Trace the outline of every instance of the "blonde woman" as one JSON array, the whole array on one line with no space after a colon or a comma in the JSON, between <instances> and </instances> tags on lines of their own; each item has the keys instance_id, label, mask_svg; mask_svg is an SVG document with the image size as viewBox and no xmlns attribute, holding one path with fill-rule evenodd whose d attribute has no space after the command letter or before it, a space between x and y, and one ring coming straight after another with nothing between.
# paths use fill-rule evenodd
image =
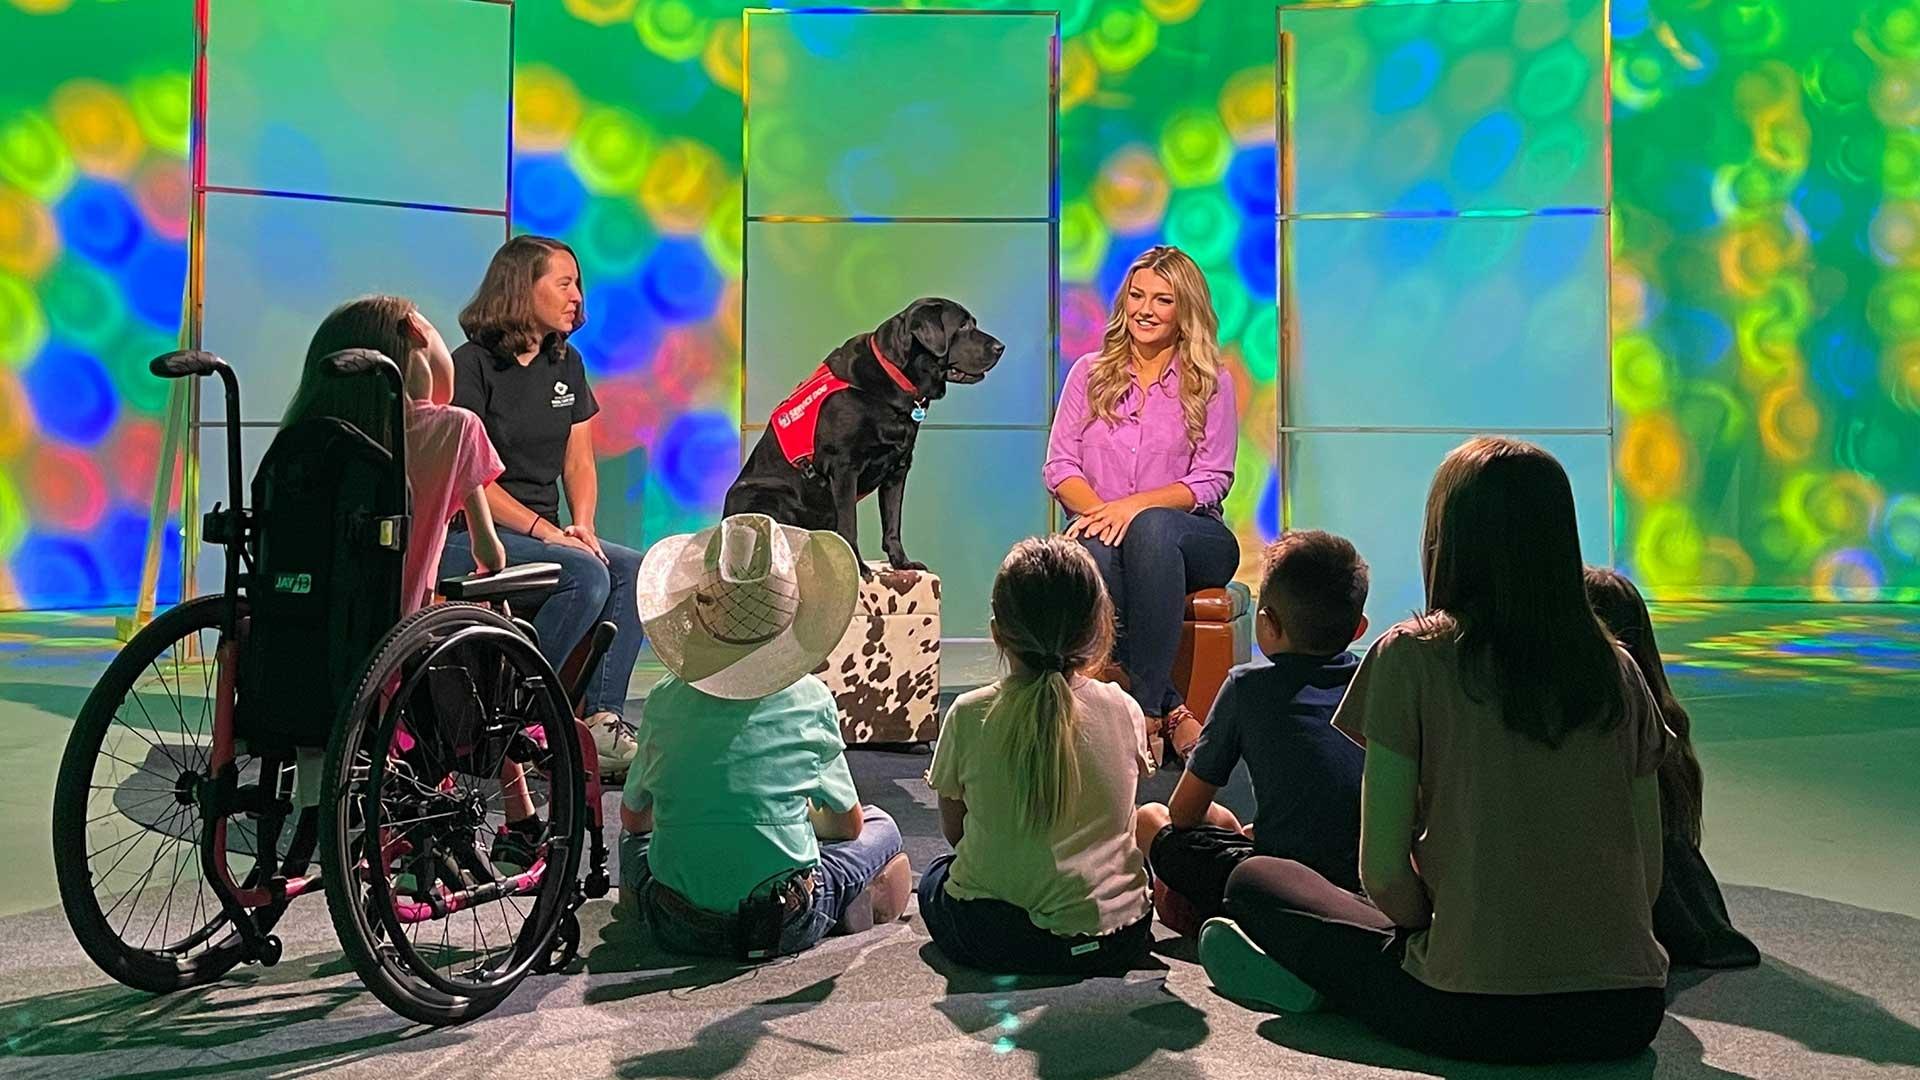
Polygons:
<instances>
[{"instance_id":1,"label":"blonde woman","mask_svg":"<svg viewBox=\"0 0 1920 1080\"><path fill-rule=\"evenodd\" d=\"M1082 671L1103 662L1110 645L1114 614L1096 568L1081 547L1061 537L1023 539L1006 555L992 588L990 632L1009 671L1003 679L960 696L949 709L927 778L938 796L943 832L956 851L932 861L918 884L920 913L935 946L955 962L994 973L1095 974L1124 972L1145 955L1152 933L1147 877L1132 831L1138 780L1150 768L1139 707L1116 686L1087 678Z\"/></svg>"},{"instance_id":2,"label":"blonde woman","mask_svg":"<svg viewBox=\"0 0 1920 1080\"><path fill-rule=\"evenodd\" d=\"M1120 629L1113 657L1146 717L1156 750L1162 733L1182 759L1199 739L1201 727L1171 682L1185 596L1191 591L1226 585L1239 565L1238 543L1221 518L1220 506L1231 485L1238 439L1234 387L1217 345L1217 321L1205 276L1189 256L1172 246L1155 246L1134 259L1115 299L1101 350L1078 358L1069 373L1051 431L1043 482L1072 518L1064 533L1091 553L1115 605Z\"/></svg>"}]
</instances>

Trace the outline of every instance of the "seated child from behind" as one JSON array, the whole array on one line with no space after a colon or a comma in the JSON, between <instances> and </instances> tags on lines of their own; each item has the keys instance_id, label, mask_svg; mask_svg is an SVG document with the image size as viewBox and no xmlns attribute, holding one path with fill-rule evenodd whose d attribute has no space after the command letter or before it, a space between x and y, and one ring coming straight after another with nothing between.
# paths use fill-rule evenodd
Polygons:
<instances>
[{"instance_id":1,"label":"seated child from behind","mask_svg":"<svg viewBox=\"0 0 1920 1080\"><path fill-rule=\"evenodd\" d=\"M1156 904L1164 924L1182 933L1196 933L1200 922L1219 914L1227 877L1240 862L1256 853L1301 861L1344 889L1358 890L1359 805L1363 750L1329 724L1359 663L1347 647L1365 632L1369 569L1350 541L1321 530L1290 531L1267 548L1257 603L1256 638L1265 659L1236 668L1223 686L1168 806L1147 803L1136 818L1136 837L1156 875ZM1244 759L1255 791L1254 827L1244 829L1232 812L1212 800Z\"/></svg>"},{"instance_id":2,"label":"seated child from behind","mask_svg":"<svg viewBox=\"0 0 1920 1080\"><path fill-rule=\"evenodd\" d=\"M910 894L911 872L898 827L889 815L859 799L846 761L835 699L814 671L843 637L854 609L860 572L852 550L838 534L782 526L763 514L739 514L700 532L664 538L647 551L639 572L638 615L667 674L649 693L637 731L639 752L624 784L621 811L621 904L643 917L657 944L668 951L761 960L805 951L832 931L855 932L900 918Z\"/></svg>"}]
</instances>

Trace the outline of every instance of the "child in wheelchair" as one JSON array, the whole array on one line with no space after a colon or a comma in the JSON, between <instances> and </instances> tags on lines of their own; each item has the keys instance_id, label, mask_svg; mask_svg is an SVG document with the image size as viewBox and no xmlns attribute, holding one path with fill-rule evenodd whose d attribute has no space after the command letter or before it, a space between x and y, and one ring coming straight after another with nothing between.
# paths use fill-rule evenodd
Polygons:
<instances>
[{"instance_id":1,"label":"child in wheelchair","mask_svg":"<svg viewBox=\"0 0 1920 1080\"><path fill-rule=\"evenodd\" d=\"M441 334L409 299L392 295L370 295L339 305L316 329L302 377L282 423L287 426L311 417L330 416L351 423L383 446L393 446L389 406L377 380L339 377L324 369L325 358L343 349L371 349L392 359L401 367L405 397L405 469L412 497L412 517L403 566L401 615L403 619L434 600L435 580L451 521L464 511L479 574L497 573L507 566L507 555L492 520L484 489L505 471L478 415L453 404L454 362ZM490 861L501 866L531 866L542 831L519 763L507 759L500 777L507 821L491 847Z\"/></svg>"},{"instance_id":2,"label":"child in wheelchair","mask_svg":"<svg viewBox=\"0 0 1920 1080\"><path fill-rule=\"evenodd\" d=\"M809 673L823 662L850 625L859 571L852 550L838 534L781 526L765 515L742 513L698 533L669 537L652 546L643 559L637 582L639 616L657 655L670 674L649 693L638 729L639 750L622 796L621 904L641 913L658 944L671 951L759 960L801 952L834 930L857 931L899 918L908 898L910 869L899 829L885 811L861 804L846 762L834 700L824 684Z\"/></svg>"},{"instance_id":3,"label":"child in wheelchair","mask_svg":"<svg viewBox=\"0 0 1920 1080\"><path fill-rule=\"evenodd\" d=\"M317 328L298 387L282 422L287 427L310 417L329 416L351 423L379 444L391 448L395 439L388 406L375 380L334 377L320 362L338 350L362 348L381 352L401 367L406 396L406 473L412 493L412 527L404 563L401 616L409 615L429 601L433 592L432 576L446 541L447 526L457 512L465 512L473 530L476 563L484 574L505 568L506 553L493 525L483 489L505 470L477 415L451 404L454 374L451 356L440 333L410 301L394 295L374 295L350 301L334 309Z\"/></svg>"}]
</instances>

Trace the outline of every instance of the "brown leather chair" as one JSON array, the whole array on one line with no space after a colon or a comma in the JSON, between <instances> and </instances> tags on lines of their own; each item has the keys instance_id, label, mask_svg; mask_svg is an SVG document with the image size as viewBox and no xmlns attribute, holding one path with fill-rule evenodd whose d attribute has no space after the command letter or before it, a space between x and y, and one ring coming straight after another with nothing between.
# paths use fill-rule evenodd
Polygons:
<instances>
[{"instance_id":1,"label":"brown leather chair","mask_svg":"<svg viewBox=\"0 0 1920 1080\"><path fill-rule=\"evenodd\" d=\"M1180 641L1173 668L1173 681L1191 712L1204 721L1231 667L1251 660L1253 617L1252 594L1245 584L1235 581L1220 589L1203 589L1186 597Z\"/></svg>"}]
</instances>

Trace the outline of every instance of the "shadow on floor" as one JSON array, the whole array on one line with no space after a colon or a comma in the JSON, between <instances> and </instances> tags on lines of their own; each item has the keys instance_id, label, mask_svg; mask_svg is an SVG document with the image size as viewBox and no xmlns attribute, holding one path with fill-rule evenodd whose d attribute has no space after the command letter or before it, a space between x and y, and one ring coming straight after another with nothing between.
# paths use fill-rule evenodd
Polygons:
<instances>
[{"instance_id":1,"label":"shadow on floor","mask_svg":"<svg viewBox=\"0 0 1920 1080\"><path fill-rule=\"evenodd\" d=\"M114 985L46 994L0 1006L0 1042L15 1061L106 1053L136 1056L115 1059L115 1076L181 1077L240 1072L265 1072L326 1061L335 1064L375 1057L402 1041L431 1038L435 1047L448 1047L467 1037L450 1030L409 1029L407 1022L383 1011L366 1010L354 1017L335 1016L342 1007L368 1000L358 982L329 986L311 986L337 957L321 956L293 960L269 972L242 971L208 986L156 997ZM127 1063L142 1052L204 1053L206 1064L177 1066L150 1072L126 1071ZM326 1025L292 1034L293 1027L319 1021Z\"/></svg>"},{"instance_id":2,"label":"shadow on floor","mask_svg":"<svg viewBox=\"0 0 1920 1080\"><path fill-rule=\"evenodd\" d=\"M945 993L933 1006L962 1033L988 1039L995 1053L1025 1052L1034 1058L1034 1074L1043 1079L1071 1077L1097 1078L1123 1075L1154 1059L1154 1077L1202 1076L1185 1060L1168 1055L1198 1047L1210 1033L1205 1013L1167 992L1163 979L1137 977L1142 973L1165 973L1166 965L1152 955L1125 978L991 974L954 964L929 941L918 950L922 961L946 979Z\"/></svg>"}]
</instances>

